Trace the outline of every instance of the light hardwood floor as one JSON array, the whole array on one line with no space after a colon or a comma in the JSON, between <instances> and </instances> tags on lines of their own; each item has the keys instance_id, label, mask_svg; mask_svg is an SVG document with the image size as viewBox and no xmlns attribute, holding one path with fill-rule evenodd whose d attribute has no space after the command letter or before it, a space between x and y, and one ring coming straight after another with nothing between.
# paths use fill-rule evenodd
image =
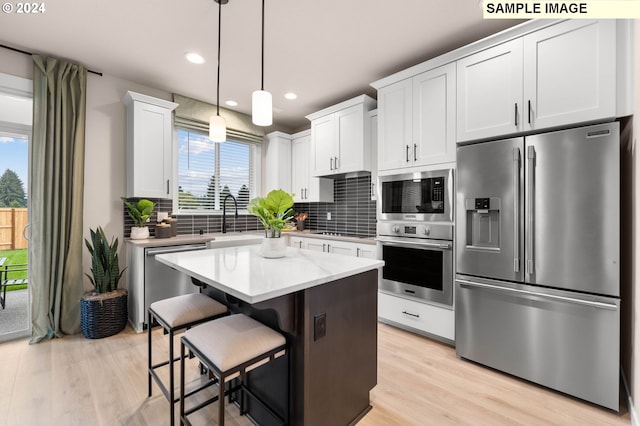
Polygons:
<instances>
[{"instance_id":1,"label":"light hardwood floor","mask_svg":"<svg viewBox=\"0 0 640 426\"><path fill-rule=\"evenodd\" d=\"M458 358L453 347L383 324L379 324L378 384L371 394L373 408L358 425L367 426L394 425L552 425L629 425L631 420L623 402L620 414L601 408ZM0 425L168 425L168 403L155 386L153 397L147 398L146 358L147 350L146 334L136 334L129 327L121 333L106 339L88 340L79 335L31 345L24 339L0 344ZM196 424L214 424L216 409L216 403L193 419ZM251 425L245 417L239 417L236 407L228 407L226 425ZM157 330L154 336L156 354L166 350L166 338ZM192 359L188 381L198 381L197 363Z\"/></svg>"}]
</instances>

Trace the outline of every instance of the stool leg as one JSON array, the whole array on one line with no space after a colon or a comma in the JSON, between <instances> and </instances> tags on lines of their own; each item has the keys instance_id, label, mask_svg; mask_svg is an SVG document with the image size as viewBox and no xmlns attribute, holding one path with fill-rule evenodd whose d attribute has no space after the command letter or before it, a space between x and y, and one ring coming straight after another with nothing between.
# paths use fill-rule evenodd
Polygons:
<instances>
[{"instance_id":1,"label":"stool leg","mask_svg":"<svg viewBox=\"0 0 640 426\"><path fill-rule=\"evenodd\" d=\"M218 399L219 405L219 409L218 418L219 416L218 425L220 426L224 426L224 418L225 414L224 405L225 382L225 378L222 374L219 379L219 395Z\"/></svg>"},{"instance_id":2,"label":"stool leg","mask_svg":"<svg viewBox=\"0 0 640 426\"><path fill-rule=\"evenodd\" d=\"M169 331L169 372L170 376L169 381L170 386L169 391L170 412L171 416L170 425L174 426L175 422L174 416L175 416L175 397L174 385L174 355L173 346L174 332L172 328Z\"/></svg>"},{"instance_id":3,"label":"stool leg","mask_svg":"<svg viewBox=\"0 0 640 426\"><path fill-rule=\"evenodd\" d=\"M181 338L180 355L180 425L184 425L185 407L185 381L184 377L185 371L185 357L184 353L185 351L185 347L184 343Z\"/></svg>"},{"instance_id":4,"label":"stool leg","mask_svg":"<svg viewBox=\"0 0 640 426\"><path fill-rule=\"evenodd\" d=\"M152 315L150 311L148 314L148 397L152 397L152 377L151 373L152 363L152 326L151 328L152 320Z\"/></svg>"}]
</instances>

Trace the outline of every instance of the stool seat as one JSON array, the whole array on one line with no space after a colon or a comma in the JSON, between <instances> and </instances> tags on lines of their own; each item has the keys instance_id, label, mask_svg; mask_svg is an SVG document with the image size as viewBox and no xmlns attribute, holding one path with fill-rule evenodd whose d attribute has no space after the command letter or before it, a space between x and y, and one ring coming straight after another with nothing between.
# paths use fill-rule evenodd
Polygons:
<instances>
[{"instance_id":1,"label":"stool seat","mask_svg":"<svg viewBox=\"0 0 640 426\"><path fill-rule=\"evenodd\" d=\"M154 302L150 305L150 309L154 312L155 317L165 323L168 327L175 328L179 328L185 325L204 319L220 315L227 312L227 307L213 299L201 293L182 295Z\"/></svg>"},{"instance_id":2,"label":"stool seat","mask_svg":"<svg viewBox=\"0 0 640 426\"><path fill-rule=\"evenodd\" d=\"M266 402L247 387L247 369L260 363L273 361L278 357L287 355L284 359L288 365L287 343L285 336L244 314L236 314L215 319L188 329L181 338L180 363L181 376L180 385L180 424L191 425L188 415L218 400L218 426L224 426L224 399L227 394L230 402L239 394L240 415L245 415L245 399L250 396L252 403L257 403L265 413L270 413L274 421L281 425L288 425L288 406L284 408L284 414L277 414ZM185 399L190 395L185 393L184 369L185 365L185 348L193 353L208 370L213 377L210 383L216 383L220 386L217 395L197 404L189 409L185 409ZM238 372L237 383L227 379L232 377ZM288 393L288 366L285 379Z\"/></svg>"},{"instance_id":3,"label":"stool seat","mask_svg":"<svg viewBox=\"0 0 640 426\"><path fill-rule=\"evenodd\" d=\"M286 344L284 336L246 315L239 314L225 317L199 325L186 331L183 337L199 349L200 353L217 366L220 371L226 371L245 363L261 355Z\"/></svg>"}]
</instances>

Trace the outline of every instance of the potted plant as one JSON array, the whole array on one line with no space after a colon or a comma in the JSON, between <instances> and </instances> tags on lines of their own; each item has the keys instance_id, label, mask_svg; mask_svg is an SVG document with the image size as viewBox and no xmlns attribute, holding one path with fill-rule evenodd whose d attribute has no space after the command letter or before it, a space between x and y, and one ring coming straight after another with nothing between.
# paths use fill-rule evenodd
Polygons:
<instances>
[{"instance_id":1,"label":"potted plant","mask_svg":"<svg viewBox=\"0 0 640 426\"><path fill-rule=\"evenodd\" d=\"M140 199L137 203L129 202L126 198L122 197L122 200L127 209L129 215L135 224L131 229L130 239L145 239L149 237L149 229L146 224L153 212L155 205L153 202L147 199Z\"/></svg>"},{"instance_id":2,"label":"potted plant","mask_svg":"<svg viewBox=\"0 0 640 426\"><path fill-rule=\"evenodd\" d=\"M294 203L292 195L280 189L270 191L265 198L255 198L250 201L247 207L248 213L257 217L262 224L265 230L265 237L262 243L262 256L270 258L283 257L286 252L286 241L281 236L281 231L285 227L288 220L292 218L293 214L292 207Z\"/></svg>"},{"instance_id":3,"label":"potted plant","mask_svg":"<svg viewBox=\"0 0 640 426\"><path fill-rule=\"evenodd\" d=\"M118 288L118 284L125 270L119 270L118 247L118 238L113 238L110 244L100 226L96 231L90 230L92 241L84 240L91 256L91 275L86 274L94 288L81 297L81 329L84 336L91 339L107 337L122 331L126 325L127 319L127 290Z\"/></svg>"}]
</instances>

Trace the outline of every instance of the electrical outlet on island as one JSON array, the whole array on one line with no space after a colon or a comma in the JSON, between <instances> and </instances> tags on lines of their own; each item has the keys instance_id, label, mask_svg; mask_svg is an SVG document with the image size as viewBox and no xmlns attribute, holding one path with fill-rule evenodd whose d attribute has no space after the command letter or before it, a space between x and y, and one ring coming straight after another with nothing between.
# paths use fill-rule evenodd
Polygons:
<instances>
[{"instance_id":1,"label":"electrical outlet on island","mask_svg":"<svg viewBox=\"0 0 640 426\"><path fill-rule=\"evenodd\" d=\"M327 212L327 220L331 220L331 212Z\"/></svg>"}]
</instances>

